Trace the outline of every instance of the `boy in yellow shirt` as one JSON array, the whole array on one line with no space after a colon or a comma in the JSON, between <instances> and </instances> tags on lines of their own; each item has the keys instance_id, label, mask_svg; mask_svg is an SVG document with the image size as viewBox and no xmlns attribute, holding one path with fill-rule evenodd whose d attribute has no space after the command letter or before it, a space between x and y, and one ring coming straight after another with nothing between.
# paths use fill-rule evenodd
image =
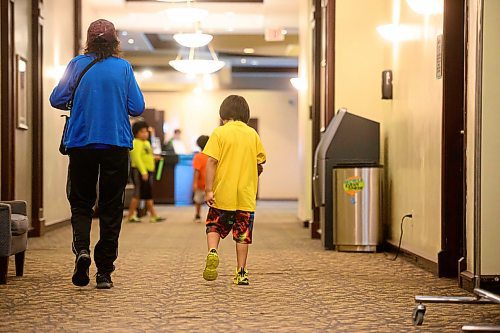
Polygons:
<instances>
[{"instance_id":1,"label":"boy in yellow shirt","mask_svg":"<svg viewBox=\"0 0 500 333\"><path fill-rule=\"evenodd\" d=\"M139 121L133 124L132 129L134 137L133 144L133 148L130 153L132 166L131 173L133 182L135 187L133 196L130 203L128 217L128 222L141 222L140 218L137 217L136 212L140 200L146 200L146 207L150 214L150 222L161 222L166 218L158 216L154 208L152 193L153 172L155 171L155 157L152 148L148 140L149 136L148 125L145 121Z\"/></svg>"},{"instance_id":2,"label":"boy in yellow shirt","mask_svg":"<svg viewBox=\"0 0 500 333\"><path fill-rule=\"evenodd\" d=\"M221 236L224 239L232 230L233 238L236 243L237 265L234 283L240 285L249 285L248 274L246 266L248 247L252 242L252 233L256 200L258 177L266 160L266 155L260 139L256 131L247 125L250 117L249 107L245 99L241 96L231 95L224 100L220 108L219 115L224 124L213 132L203 151L208 157L206 168L205 199L210 208L208 214L206 223L207 243L209 252L206 258L206 263L203 276L206 281L213 281L218 277L217 269L219 262L217 250Z\"/></svg>"}]
</instances>

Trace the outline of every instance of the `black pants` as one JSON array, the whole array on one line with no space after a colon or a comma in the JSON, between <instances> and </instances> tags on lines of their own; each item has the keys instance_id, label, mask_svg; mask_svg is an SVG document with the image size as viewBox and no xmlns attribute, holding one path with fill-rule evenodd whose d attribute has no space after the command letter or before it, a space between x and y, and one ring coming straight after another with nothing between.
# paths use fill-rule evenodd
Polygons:
<instances>
[{"instance_id":1,"label":"black pants","mask_svg":"<svg viewBox=\"0 0 500 333\"><path fill-rule=\"evenodd\" d=\"M99 200L100 238L95 247L94 259L99 273L111 273L114 269L113 264L118 254L118 241L123 215L124 190L128 180L129 152L127 148L115 148L113 149L73 149L69 151L70 160L68 186L68 198L71 206L73 233L73 250L76 254L83 250L90 250L90 234L93 211L97 195L96 190L97 184L99 180Z\"/></svg>"}]
</instances>

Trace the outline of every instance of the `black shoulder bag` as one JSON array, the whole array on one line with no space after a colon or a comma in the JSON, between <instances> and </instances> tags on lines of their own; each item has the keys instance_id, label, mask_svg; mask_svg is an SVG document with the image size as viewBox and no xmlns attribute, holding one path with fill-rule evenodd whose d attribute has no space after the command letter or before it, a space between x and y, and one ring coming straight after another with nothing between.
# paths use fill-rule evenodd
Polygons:
<instances>
[{"instance_id":1,"label":"black shoulder bag","mask_svg":"<svg viewBox=\"0 0 500 333\"><path fill-rule=\"evenodd\" d=\"M67 110L71 111L73 104L73 98L74 100L76 90L81 80L84 75L94 64L98 62L98 59L94 59L91 63L89 63L81 73L79 76L75 86L72 93L70 100L67 102L66 107ZM65 123L61 140L59 148L59 152L63 155L68 155L67 149L64 143L68 126L69 116L65 115L61 115L61 117L65 117Z\"/></svg>"}]
</instances>

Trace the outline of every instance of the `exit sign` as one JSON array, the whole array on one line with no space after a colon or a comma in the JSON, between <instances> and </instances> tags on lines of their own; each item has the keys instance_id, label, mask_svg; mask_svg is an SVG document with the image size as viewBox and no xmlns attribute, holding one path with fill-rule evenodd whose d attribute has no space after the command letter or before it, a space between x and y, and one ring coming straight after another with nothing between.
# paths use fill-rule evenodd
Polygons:
<instances>
[{"instance_id":1,"label":"exit sign","mask_svg":"<svg viewBox=\"0 0 500 333\"><path fill-rule=\"evenodd\" d=\"M265 31L265 41L271 42L284 41L285 37L285 36L283 32L283 28L267 28Z\"/></svg>"}]
</instances>

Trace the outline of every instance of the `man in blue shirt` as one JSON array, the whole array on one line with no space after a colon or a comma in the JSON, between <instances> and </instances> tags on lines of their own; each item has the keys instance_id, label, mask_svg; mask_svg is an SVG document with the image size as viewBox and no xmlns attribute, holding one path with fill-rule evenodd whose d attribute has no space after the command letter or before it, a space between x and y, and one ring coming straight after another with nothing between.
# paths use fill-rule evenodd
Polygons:
<instances>
[{"instance_id":1,"label":"man in blue shirt","mask_svg":"<svg viewBox=\"0 0 500 333\"><path fill-rule=\"evenodd\" d=\"M144 110L144 99L135 79L131 65L126 61L118 57L119 42L114 26L111 22L101 19L90 24L87 34L87 43L84 54L78 56L71 60L62 79L54 89L50 97L50 104L57 109L66 110L80 75L89 64L97 60L82 77L75 91L64 141L69 157L68 198L71 206L73 233L73 251L76 256L72 282L78 286L85 286L89 284L90 248L90 232L94 206L96 201L96 187L99 182L99 196L100 238L94 249L94 258L97 268L96 284L98 289L110 289L113 285L111 277L118 251L118 241L123 214L123 194L128 178L129 156L133 138L129 116L140 116Z\"/></svg>"}]
</instances>

